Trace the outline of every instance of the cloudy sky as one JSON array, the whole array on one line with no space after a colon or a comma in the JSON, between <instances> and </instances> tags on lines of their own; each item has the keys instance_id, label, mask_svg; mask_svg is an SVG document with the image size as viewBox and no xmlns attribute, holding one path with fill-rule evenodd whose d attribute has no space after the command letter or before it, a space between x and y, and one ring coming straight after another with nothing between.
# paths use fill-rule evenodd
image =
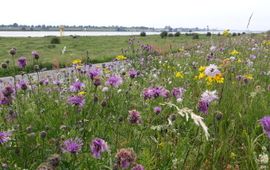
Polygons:
<instances>
[{"instance_id":1,"label":"cloudy sky","mask_svg":"<svg viewBox=\"0 0 270 170\"><path fill-rule=\"evenodd\" d=\"M111 25L134 26L163 27L167 25L174 27L197 27L204 28L208 25L211 28L223 29L228 28L234 30L245 30L250 16L254 12L249 29L252 30L270 30L270 0L183 0L1 0L0 20L0 24L10 24L15 23L33 25L45 24L48 25L86 25L109 26Z\"/></svg>"}]
</instances>

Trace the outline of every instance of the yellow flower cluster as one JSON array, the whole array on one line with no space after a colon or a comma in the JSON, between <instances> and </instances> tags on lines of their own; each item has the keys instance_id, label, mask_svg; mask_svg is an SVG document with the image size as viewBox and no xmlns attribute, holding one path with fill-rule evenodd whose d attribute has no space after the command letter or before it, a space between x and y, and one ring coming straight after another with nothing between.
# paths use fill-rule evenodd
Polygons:
<instances>
[{"instance_id":1,"label":"yellow flower cluster","mask_svg":"<svg viewBox=\"0 0 270 170\"><path fill-rule=\"evenodd\" d=\"M115 57L118 61L122 61L127 59L128 58L123 55L119 55Z\"/></svg>"},{"instance_id":2,"label":"yellow flower cluster","mask_svg":"<svg viewBox=\"0 0 270 170\"><path fill-rule=\"evenodd\" d=\"M184 78L184 76L183 72L176 71L178 72L175 73L175 77L178 78Z\"/></svg>"},{"instance_id":3,"label":"yellow flower cluster","mask_svg":"<svg viewBox=\"0 0 270 170\"><path fill-rule=\"evenodd\" d=\"M235 56L239 55L240 53L240 52L234 49L234 51L233 49L230 53L230 55Z\"/></svg>"},{"instance_id":4,"label":"yellow flower cluster","mask_svg":"<svg viewBox=\"0 0 270 170\"><path fill-rule=\"evenodd\" d=\"M83 96L87 93L84 91L80 91L78 94L78 95Z\"/></svg>"},{"instance_id":5,"label":"yellow flower cluster","mask_svg":"<svg viewBox=\"0 0 270 170\"><path fill-rule=\"evenodd\" d=\"M178 51L180 52L184 52L185 51L184 48L179 48Z\"/></svg>"},{"instance_id":6,"label":"yellow flower cluster","mask_svg":"<svg viewBox=\"0 0 270 170\"><path fill-rule=\"evenodd\" d=\"M264 40L262 43L263 46L270 46L270 40Z\"/></svg>"},{"instance_id":7,"label":"yellow flower cluster","mask_svg":"<svg viewBox=\"0 0 270 170\"><path fill-rule=\"evenodd\" d=\"M226 37L229 37L231 34L229 29L225 29L227 30L224 30L222 35Z\"/></svg>"},{"instance_id":8,"label":"yellow flower cluster","mask_svg":"<svg viewBox=\"0 0 270 170\"><path fill-rule=\"evenodd\" d=\"M206 66L205 68L205 66L201 66L199 69L199 75L194 77L196 78L194 79L204 79L206 80L208 85L211 85L213 83L217 83L221 84L219 83L224 83L224 76L223 78L222 74L218 74L214 77L207 76L205 73Z\"/></svg>"},{"instance_id":9,"label":"yellow flower cluster","mask_svg":"<svg viewBox=\"0 0 270 170\"><path fill-rule=\"evenodd\" d=\"M79 59L76 59L72 61L72 64L77 65L79 65L83 62Z\"/></svg>"},{"instance_id":10,"label":"yellow flower cluster","mask_svg":"<svg viewBox=\"0 0 270 170\"><path fill-rule=\"evenodd\" d=\"M75 65L76 69L81 69L83 67L82 62L80 59L76 59L72 61L72 64Z\"/></svg>"},{"instance_id":11,"label":"yellow flower cluster","mask_svg":"<svg viewBox=\"0 0 270 170\"><path fill-rule=\"evenodd\" d=\"M245 74L244 77L249 80L252 80L253 79L253 75L251 74Z\"/></svg>"}]
</instances>

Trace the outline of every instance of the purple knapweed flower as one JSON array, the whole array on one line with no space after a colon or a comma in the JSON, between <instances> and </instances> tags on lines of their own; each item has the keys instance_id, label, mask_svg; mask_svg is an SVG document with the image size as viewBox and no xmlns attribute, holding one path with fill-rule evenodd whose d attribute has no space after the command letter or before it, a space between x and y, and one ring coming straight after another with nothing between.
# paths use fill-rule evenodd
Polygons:
<instances>
[{"instance_id":1,"label":"purple knapweed flower","mask_svg":"<svg viewBox=\"0 0 270 170\"><path fill-rule=\"evenodd\" d=\"M12 86L8 85L7 87L6 85L2 91L2 94L6 97L7 97L11 96L14 92L14 88Z\"/></svg>"},{"instance_id":2,"label":"purple knapweed flower","mask_svg":"<svg viewBox=\"0 0 270 170\"><path fill-rule=\"evenodd\" d=\"M83 145L83 141L79 138L74 138L76 139L71 139L65 140L62 146L62 151L64 152L68 152L74 154L76 154L81 151L81 149Z\"/></svg>"},{"instance_id":3,"label":"purple knapweed flower","mask_svg":"<svg viewBox=\"0 0 270 170\"><path fill-rule=\"evenodd\" d=\"M43 79L41 80L40 80L39 84L42 85L48 85L49 83L49 79Z\"/></svg>"},{"instance_id":4,"label":"purple knapweed flower","mask_svg":"<svg viewBox=\"0 0 270 170\"><path fill-rule=\"evenodd\" d=\"M161 107L157 106L155 108L154 106L154 111L156 114L160 114L161 112Z\"/></svg>"},{"instance_id":5,"label":"purple knapweed flower","mask_svg":"<svg viewBox=\"0 0 270 170\"><path fill-rule=\"evenodd\" d=\"M114 87L119 87L123 82L122 78L121 77L116 75L112 75L111 78L110 76L106 82L107 87L109 85L110 85Z\"/></svg>"},{"instance_id":6,"label":"purple knapweed flower","mask_svg":"<svg viewBox=\"0 0 270 170\"><path fill-rule=\"evenodd\" d=\"M2 144L8 142L11 138L10 139L11 135L11 132L0 132L0 144Z\"/></svg>"},{"instance_id":7,"label":"purple knapweed flower","mask_svg":"<svg viewBox=\"0 0 270 170\"><path fill-rule=\"evenodd\" d=\"M140 112L139 112L135 110L131 110L130 112L129 110L129 115L128 119L131 124L137 124L141 123L141 117Z\"/></svg>"},{"instance_id":8,"label":"purple knapweed flower","mask_svg":"<svg viewBox=\"0 0 270 170\"><path fill-rule=\"evenodd\" d=\"M56 79L57 80L53 80L53 84L59 86L63 83L61 81Z\"/></svg>"},{"instance_id":9,"label":"purple knapweed flower","mask_svg":"<svg viewBox=\"0 0 270 170\"><path fill-rule=\"evenodd\" d=\"M99 77L95 77L93 81L93 83L96 87L101 85L101 79Z\"/></svg>"},{"instance_id":10,"label":"purple knapweed flower","mask_svg":"<svg viewBox=\"0 0 270 170\"><path fill-rule=\"evenodd\" d=\"M67 101L69 104L81 107L83 107L85 103L85 100L83 96L81 95L79 96L69 96Z\"/></svg>"},{"instance_id":11,"label":"purple knapweed flower","mask_svg":"<svg viewBox=\"0 0 270 170\"><path fill-rule=\"evenodd\" d=\"M169 96L169 91L163 87L156 87L155 89L156 97L163 96L161 97L168 98Z\"/></svg>"},{"instance_id":12,"label":"purple knapweed flower","mask_svg":"<svg viewBox=\"0 0 270 170\"><path fill-rule=\"evenodd\" d=\"M25 81L24 80L20 80L16 85L17 88L23 90L27 90L28 87Z\"/></svg>"},{"instance_id":13,"label":"purple knapweed flower","mask_svg":"<svg viewBox=\"0 0 270 170\"><path fill-rule=\"evenodd\" d=\"M85 87L85 84L79 81L77 81L73 83L72 84L70 87L70 91L73 92L77 92L81 90Z\"/></svg>"},{"instance_id":14,"label":"purple knapweed flower","mask_svg":"<svg viewBox=\"0 0 270 170\"><path fill-rule=\"evenodd\" d=\"M89 77L93 80L93 79L102 75L102 70L100 68L96 67L91 69L90 69L88 73Z\"/></svg>"},{"instance_id":15,"label":"purple knapweed flower","mask_svg":"<svg viewBox=\"0 0 270 170\"><path fill-rule=\"evenodd\" d=\"M264 116L261 120L260 118L260 123L263 128L264 131L266 135L270 138L270 116Z\"/></svg>"},{"instance_id":16,"label":"purple knapweed flower","mask_svg":"<svg viewBox=\"0 0 270 170\"><path fill-rule=\"evenodd\" d=\"M138 164L131 169L132 170L144 170L144 167L142 165Z\"/></svg>"},{"instance_id":17,"label":"purple knapweed flower","mask_svg":"<svg viewBox=\"0 0 270 170\"><path fill-rule=\"evenodd\" d=\"M25 68L26 64L27 64L26 59L26 58L22 56L23 57L20 57L17 61L18 67L22 69Z\"/></svg>"},{"instance_id":18,"label":"purple knapweed flower","mask_svg":"<svg viewBox=\"0 0 270 170\"><path fill-rule=\"evenodd\" d=\"M214 77L218 74L220 74L220 71L219 71L217 66L214 64L210 64L209 66L205 68L205 73L204 71L205 75L206 75L210 77Z\"/></svg>"},{"instance_id":19,"label":"purple knapweed flower","mask_svg":"<svg viewBox=\"0 0 270 170\"><path fill-rule=\"evenodd\" d=\"M155 95L155 89L150 87L146 89L144 89L143 93L145 101L147 99L150 99L154 97Z\"/></svg>"},{"instance_id":20,"label":"purple knapweed flower","mask_svg":"<svg viewBox=\"0 0 270 170\"><path fill-rule=\"evenodd\" d=\"M218 97L216 93L216 90L212 91L210 91L206 90L201 96L201 100L204 101L208 102L209 103L210 103L215 100L219 98Z\"/></svg>"},{"instance_id":21,"label":"purple knapweed flower","mask_svg":"<svg viewBox=\"0 0 270 170\"><path fill-rule=\"evenodd\" d=\"M179 87L175 88L177 87L173 88L172 92L173 96L177 99L181 98L182 100L183 96L183 95L186 90L185 89L181 87Z\"/></svg>"},{"instance_id":22,"label":"purple knapweed flower","mask_svg":"<svg viewBox=\"0 0 270 170\"><path fill-rule=\"evenodd\" d=\"M147 99L149 99L156 98L160 96L166 98L170 97L169 96L169 91L163 87L148 87L150 88L144 89L143 93L145 101Z\"/></svg>"},{"instance_id":23,"label":"purple knapweed flower","mask_svg":"<svg viewBox=\"0 0 270 170\"><path fill-rule=\"evenodd\" d=\"M201 101L203 100L199 101L198 108L200 112L207 114L208 113L209 103L205 101Z\"/></svg>"},{"instance_id":24,"label":"purple knapweed flower","mask_svg":"<svg viewBox=\"0 0 270 170\"><path fill-rule=\"evenodd\" d=\"M251 53L250 58L250 59L255 60L257 58L256 55L252 55Z\"/></svg>"},{"instance_id":25,"label":"purple knapweed flower","mask_svg":"<svg viewBox=\"0 0 270 170\"><path fill-rule=\"evenodd\" d=\"M208 113L208 109L211 102L213 102L213 101L218 99L218 96L216 95L216 91L210 91L206 90L201 96L198 106L199 111L204 113L206 114Z\"/></svg>"},{"instance_id":26,"label":"purple knapweed flower","mask_svg":"<svg viewBox=\"0 0 270 170\"><path fill-rule=\"evenodd\" d=\"M4 98L0 98L0 105L8 105L12 103L12 102L11 98L5 97Z\"/></svg>"},{"instance_id":27,"label":"purple knapweed flower","mask_svg":"<svg viewBox=\"0 0 270 170\"><path fill-rule=\"evenodd\" d=\"M8 105L12 103L12 97L10 96L5 96L0 90L0 105Z\"/></svg>"},{"instance_id":28,"label":"purple knapweed flower","mask_svg":"<svg viewBox=\"0 0 270 170\"><path fill-rule=\"evenodd\" d=\"M101 154L102 153L108 150L108 146L106 142L102 139L98 138L94 138L96 139L93 139L90 145L92 155L94 156L92 157L98 158L96 159L100 158Z\"/></svg>"},{"instance_id":29,"label":"purple knapweed flower","mask_svg":"<svg viewBox=\"0 0 270 170\"><path fill-rule=\"evenodd\" d=\"M32 51L32 55L34 59L38 60L39 58L40 57L38 52L36 51Z\"/></svg>"},{"instance_id":30,"label":"purple knapweed flower","mask_svg":"<svg viewBox=\"0 0 270 170\"><path fill-rule=\"evenodd\" d=\"M116 159L117 167L124 169L126 169L130 167L131 165L135 163L136 159L136 155L132 148L123 148L118 151L116 155Z\"/></svg>"},{"instance_id":31,"label":"purple knapweed flower","mask_svg":"<svg viewBox=\"0 0 270 170\"><path fill-rule=\"evenodd\" d=\"M136 78L139 74L139 72L133 69L131 69L131 71L130 69L128 73L130 78Z\"/></svg>"}]
</instances>

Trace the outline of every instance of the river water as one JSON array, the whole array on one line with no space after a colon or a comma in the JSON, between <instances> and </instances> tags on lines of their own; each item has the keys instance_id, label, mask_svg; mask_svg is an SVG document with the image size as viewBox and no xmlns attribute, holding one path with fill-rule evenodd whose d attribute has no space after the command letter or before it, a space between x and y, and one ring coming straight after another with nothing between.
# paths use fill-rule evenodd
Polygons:
<instances>
[{"instance_id":1,"label":"river water","mask_svg":"<svg viewBox=\"0 0 270 170\"><path fill-rule=\"evenodd\" d=\"M0 37L35 37L54 36L59 36L61 32L57 31L0 31ZM62 34L64 34L64 36L69 36L73 35L82 36L123 36L136 35L140 35L140 32L96 32L78 31L66 31ZM160 32L146 32L147 35L156 35L160 34ZM192 33L206 34L206 32L205 31L202 31L198 32L194 32ZM222 31L214 31L213 34L217 34L218 33ZM185 32L181 32L181 34L187 33Z\"/></svg>"},{"instance_id":2,"label":"river water","mask_svg":"<svg viewBox=\"0 0 270 170\"><path fill-rule=\"evenodd\" d=\"M0 37L35 37L54 36L59 36L61 32L57 31L0 31ZM121 36L136 35L140 35L140 32L96 32L78 31L66 31L62 34L65 36L77 35L78 36ZM145 34L150 35L160 34L160 32L148 32Z\"/></svg>"}]
</instances>

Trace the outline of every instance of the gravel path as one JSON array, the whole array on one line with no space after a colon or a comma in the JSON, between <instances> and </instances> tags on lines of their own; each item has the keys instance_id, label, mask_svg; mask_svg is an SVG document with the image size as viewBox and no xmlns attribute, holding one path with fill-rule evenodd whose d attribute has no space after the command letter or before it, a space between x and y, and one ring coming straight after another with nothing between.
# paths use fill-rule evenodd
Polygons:
<instances>
[{"instance_id":1,"label":"gravel path","mask_svg":"<svg viewBox=\"0 0 270 170\"><path fill-rule=\"evenodd\" d=\"M15 77L15 81L17 82L23 79L23 80L28 81L29 78L33 81L40 79L40 80L48 78L53 79L59 78L61 77L65 77L71 74L72 74L72 70L75 70L71 67L67 67L69 68L64 68L56 70L52 70L44 71L37 73L32 73L26 74L22 76L23 75L16 75ZM11 76L7 77L1 77L0 80L0 90L7 84L14 84L14 78ZM109 62L105 63L93 64L92 67L102 66L103 64L107 65L114 64L114 62Z\"/></svg>"}]
</instances>

